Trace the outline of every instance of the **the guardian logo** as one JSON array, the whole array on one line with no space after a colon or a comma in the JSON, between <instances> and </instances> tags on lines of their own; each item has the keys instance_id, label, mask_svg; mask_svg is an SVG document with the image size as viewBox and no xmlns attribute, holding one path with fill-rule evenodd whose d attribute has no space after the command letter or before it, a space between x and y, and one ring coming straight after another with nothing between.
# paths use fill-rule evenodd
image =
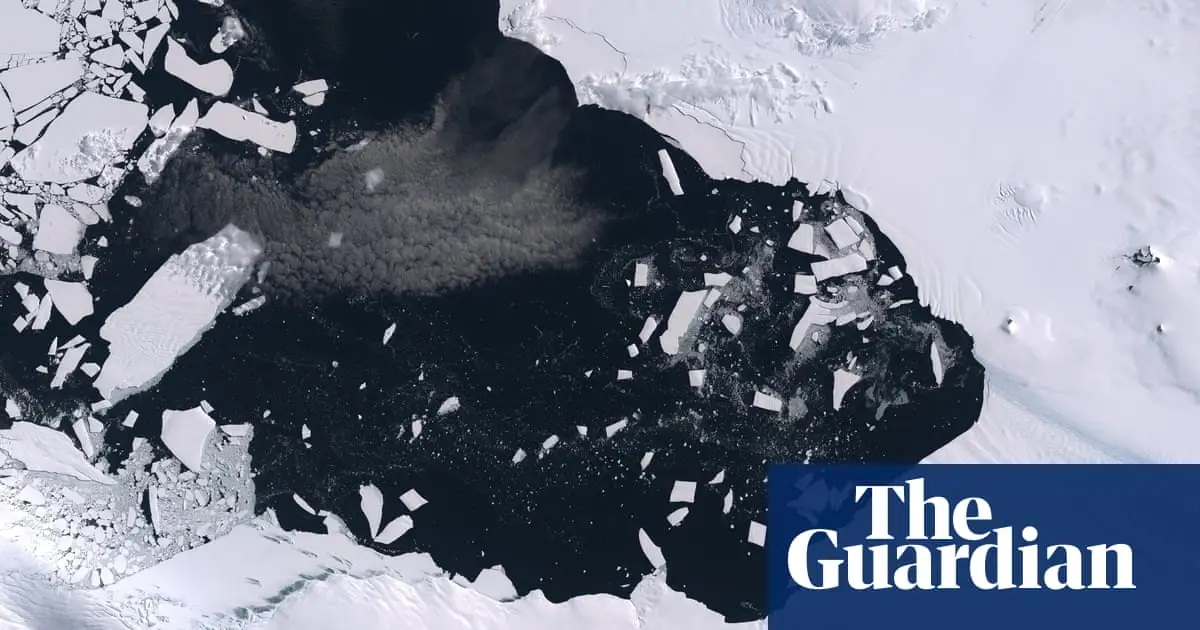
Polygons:
<instances>
[{"instance_id":1,"label":"the guardian logo","mask_svg":"<svg viewBox=\"0 0 1200 630\"><path fill-rule=\"evenodd\" d=\"M985 590L1025 589L1041 590L1135 589L1133 578L1133 549L1127 544L1093 544L1084 548L1068 544L1040 545L1038 529L1030 523L1018 529L1013 526L991 527L992 507L983 498L971 497L952 504L945 496L926 496L924 478L917 478L898 485L855 485L855 502L867 501L870 514L870 531L866 541L883 541L876 544L845 544L834 529L810 529L795 537L787 548L787 568L792 580L804 589L825 590L847 587L856 590L935 590L969 588ZM891 509L907 509L907 532L891 532Z\"/></svg>"}]
</instances>

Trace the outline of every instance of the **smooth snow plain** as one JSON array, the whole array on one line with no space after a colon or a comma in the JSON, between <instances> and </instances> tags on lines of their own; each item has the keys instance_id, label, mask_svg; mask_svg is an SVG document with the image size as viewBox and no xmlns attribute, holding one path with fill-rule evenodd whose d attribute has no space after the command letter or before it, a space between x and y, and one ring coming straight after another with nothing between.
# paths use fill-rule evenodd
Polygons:
<instances>
[{"instance_id":1,"label":"smooth snow plain","mask_svg":"<svg viewBox=\"0 0 1200 630\"><path fill-rule=\"evenodd\" d=\"M504 0L501 28L540 47L563 62L583 101L630 112L681 143L712 176L784 182L789 178L842 189L851 203L870 213L903 253L926 306L964 325L976 340L976 354L988 371L988 391L980 424L930 458L934 462L1200 462L1200 348L1194 323L1200 318L1198 239L1200 183L1200 3L1193 0L1010 0L619 0L591 4L564 0ZM1148 245L1162 262L1141 268L1127 257Z\"/></svg>"}]
</instances>

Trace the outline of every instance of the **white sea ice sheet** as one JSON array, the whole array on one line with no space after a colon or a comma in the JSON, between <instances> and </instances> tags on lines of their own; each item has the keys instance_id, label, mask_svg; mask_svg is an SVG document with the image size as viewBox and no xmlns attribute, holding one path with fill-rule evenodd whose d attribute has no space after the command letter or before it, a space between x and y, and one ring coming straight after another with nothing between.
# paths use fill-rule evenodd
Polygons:
<instances>
[{"instance_id":1,"label":"white sea ice sheet","mask_svg":"<svg viewBox=\"0 0 1200 630\"><path fill-rule=\"evenodd\" d=\"M11 56L33 56L54 53L59 49L60 25L56 20L33 9L25 9L19 0L0 0L0 64Z\"/></svg>"},{"instance_id":2,"label":"white sea ice sheet","mask_svg":"<svg viewBox=\"0 0 1200 630\"><path fill-rule=\"evenodd\" d=\"M413 528L414 522L411 516L405 514L395 518L384 527L375 537L375 541L381 544L391 544L393 543Z\"/></svg>"},{"instance_id":3,"label":"white sea ice sheet","mask_svg":"<svg viewBox=\"0 0 1200 630\"><path fill-rule=\"evenodd\" d=\"M373 484L361 485L359 490L360 496L360 507L369 525L369 533L372 538L377 536L381 527L383 505L384 499L380 490Z\"/></svg>"},{"instance_id":4,"label":"white sea ice sheet","mask_svg":"<svg viewBox=\"0 0 1200 630\"><path fill-rule=\"evenodd\" d=\"M171 453L191 471L198 472L203 469L202 457L208 442L216 425L215 421L200 406L185 410L163 410L162 417L161 440Z\"/></svg>"},{"instance_id":5,"label":"white sea ice sheet","mask_svg":"<svg viewBox=\"0 0 1200 630\"><path fill-rule=\"evenodd\" d=\"M664 179L666 180L673 195L678 196L683 194L683 191L680 180L672 159L669 153L666 149L661 149L657 152Z\"/></svg>"},{"instance_id":6,"label":"white sea ice sheet","mask_svg":"<svg viewBox=\"0 0 1200 630\"><path fill-rule=\"evenodd\" d=\"M94 312L93 298L85 283L46 279L44 281L45 287L53 301L53 305L69 324L74 325Z\"/></svg>"},{"instance_id":7,"label":"white sea ice sheet","mask_svg":"<svg viewBox=\"0 0 1200 630\"><path fill-rule=\"evenodd\" d=\"M114 402L151 385L169 369L176 357L187 351L213 323L217 315L226 309L250 276L262 249L248 233L230 225L212 237L189 247L182 253L173 256L156 271L132 300L112 313L100 330L100 336L110 343L110 353L94 385L103 397Z\"/></svg>"},{"instance_id":8,"label":"white sea ice sheet","mask_svg":"<svg viewBox=\"0 0 1200 630\"><path fill-rule=\"evenodd\" d=\"M252 142L264 148L279 152L290 153L294 148L297 133L295 121L279 122L257 113L247 111L225 102L217 102L197 123L198 127L211 130L233 140Z\"/></svg>"},{"instance_id":9,"label":"white sea ice sheet","mask_svg":"<svg viewBox=\"0 0 1200 630\"><path fill-rule=\"evenodd\" d=\"M91 465L65 434L51 428L29 422L19 421L14 423L10 429L0 431L0 448L12 458L22 462L27 470L65 476L82 481L88 481L107 485L114 483L112 479Z\"/></svg>"},{"instance_id":10,"label":"white sea ice sheet","mask_svg":"<svg viewBox=\"0 0 1200 630\"><path fill-rule=\"evenodd\" d=\"M660 343L664 352L672 355L680 353L681 338L686 335L702 306L707 290L698 290L682 292L668 318L667 327L660 337Z\"/></svg>"},{"instance_id":11,"label":"white sea ice sheet","mask_svg":"<svg viewBox=\"0 0 1200 630\"><path fill-rule=\"evenodd\" d=\"M20 112L38 103L83 78L85 67L81 59L51 59L50 60L22 65L0 72L0 84L7 94L14 111Z\"/></svg>"},{"instance_id":12,"label":"white sea ice sheet","mask_svg":"<svg viewBox=\"0 0 1200 630\"><path fill-rule=\"evenodd\" d=\"M64 184L71 183L99 175L104 168L124 157L146 125L149 110L143 104L85 91L69 103L60 116L51 123L41 138L14 156L11 161L12 168L26 181Z\"/></svg>"},{"instance_id":13,"label":"white sea ice sheet","mask_svg":"<svg viewBox=\"0 0 1200 630\"><path fill-rule=\"evenodd\" d=\"M165 71L201 91L217 96L225 96L232 86L234 77L233 68L222 58L202 64L193 59L179 42L172 38L168 38L164 66Z\"/></svg>"},{"instance_id":14,"label":"white sea ice sheet","mask_svg":"<svg viewBox=\"0 0 1200 630\"><path fill-rule=\"evenodd\" d=\"M49 203L44 206L38 218L38 228L33 240L33 249L59 255L69 255L74 252L85 232L85 226L72 214L59 204Z\"/></svg>"}]
</instances>

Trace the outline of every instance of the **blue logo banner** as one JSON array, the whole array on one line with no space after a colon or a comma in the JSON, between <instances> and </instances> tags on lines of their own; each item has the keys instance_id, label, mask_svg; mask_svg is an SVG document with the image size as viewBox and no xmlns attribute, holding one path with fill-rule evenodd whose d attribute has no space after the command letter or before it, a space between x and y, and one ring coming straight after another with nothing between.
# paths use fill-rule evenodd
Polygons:
<instances>
[{"instance_id":1,"label":"blue logo banner","mask_svg":"<svg viewBox=\"0 0 1200 630\"><path fill-rule=\"evenodd\" d=\"M911 467L780 465L770 471L767 540L769 579L769 630L914 628L958 630L1086 628L1090 630L1195 626L1200 589L1200 465L924 465Z\"/></svg>"}]
</instances>

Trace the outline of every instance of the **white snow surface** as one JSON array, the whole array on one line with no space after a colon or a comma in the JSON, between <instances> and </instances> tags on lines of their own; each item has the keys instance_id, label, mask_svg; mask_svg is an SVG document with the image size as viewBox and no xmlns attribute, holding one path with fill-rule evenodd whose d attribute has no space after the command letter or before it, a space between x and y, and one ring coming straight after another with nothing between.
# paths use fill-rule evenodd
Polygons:
<instances>
[{"instance_id":1,"label":"white snow surface","mask_svg":"<svg viewBox=\"0 0 1200 630\"><path fill-rule=\"evenodd\" d=\"M1006 1L954 0L615 0L603 3L503 0L500 27L549 51L564 64L582 100L633 113L680 142L713 176L783 182L789 178L840 186L855 206L868 210L905 256L924 305L968 328L989 377L981 423L931 458L935 461L1058 461L1200 462L1200 349L1193 322L1200 320L1200 297L1193 284L1200 267L1200 178L1200 3L1195 0ZM1137 270L1124 257L1144 245L1158 247L1171 262Z\"/></svg>"}]
</instances>

